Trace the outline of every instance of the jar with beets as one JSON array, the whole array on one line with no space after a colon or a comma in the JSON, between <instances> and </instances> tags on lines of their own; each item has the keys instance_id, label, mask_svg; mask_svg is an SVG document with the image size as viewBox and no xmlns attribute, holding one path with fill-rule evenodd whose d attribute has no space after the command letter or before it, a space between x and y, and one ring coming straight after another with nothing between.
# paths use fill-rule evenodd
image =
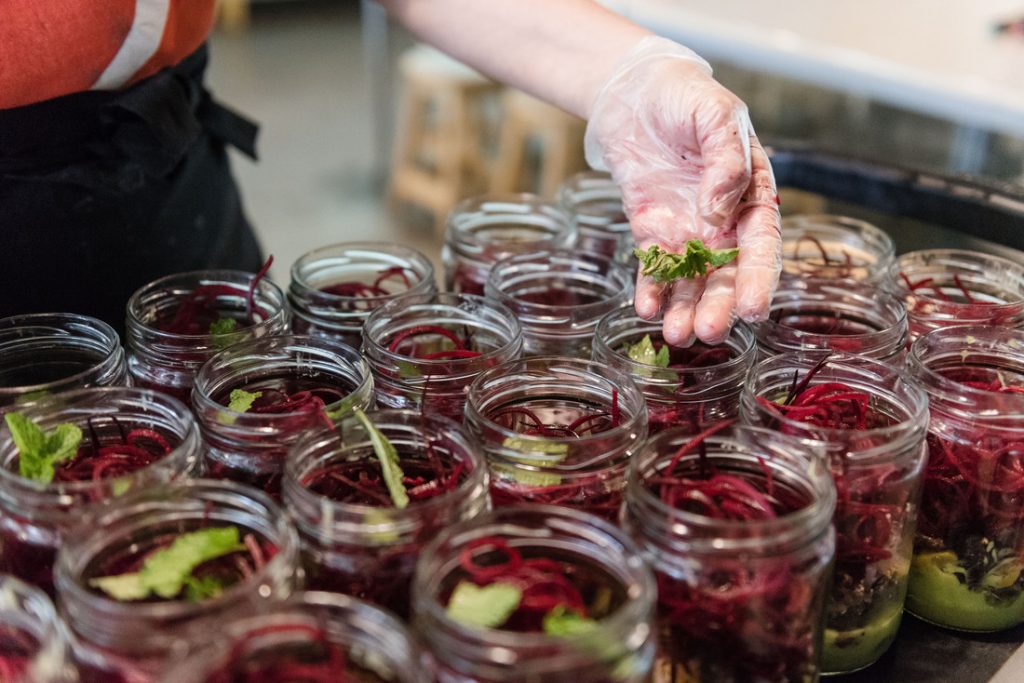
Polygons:
<instances>
[{"instance_id":1,"label":"jar with beets","mask_svg":"<svg viewBox=\"0 0 1024 683\"><path fill-rule=\"evenodd\" d=\"M891 270L889 285L897 297L905 302L912 340L934 329L959 325L987 325L1010 328L1019 327L1024 321L1024 266L1008 259L973 251L945 249L936 249L911 252L901 255Z\"/></svg>"},{"instance_id":2,"label":"jar with beets","mask_svg":"<svg viewBox=\"0 0 1024 683\"><path fill-rule=\"evenodd\" d=\"M576 242L576 231L569 216L555 203L543 200L532 194L498 194L467 199L456 206L449 215L442 256L445 270L445 284L448 291L482 295L492 264L511 255L536 252L542 250L571 248Z\"/></svg>"},{"instance_id":3,"label":"jar with beets","mask_svg":"<svg viewBox=\"0 0 1024 683\"><path fill-rule=\"evenodd\" d=\"M486 288L487 297L504 305L514 312L523 328L524 354L589 358L597 324L603 316L631 302L633 297L633 275L621 264L603 258L570 251L552 251L514 256L496 263L490 273Z\"/></svg>"},{"instance_id":4,"label":"jar with beets","mask_svg":"<svg viewBox=\"0 0 1024 683\"><path fill-rule=\"evenodd\" d=\"M497 364L518 358L522 352L522 333L519 323L512 312L499 303L473 295L461 294L441 294L431 297L407 297L376 310L366 322L363 352L373 374L378 402L382 405L397 408L412 408L462 421L468 387L481 372Z\"/></svg>"},{"instance_id":5,"label":"jar with beets","mask_svg":"<svg viewBox=\"0 0 1024 683\"><path fill-rule=\"evenodd\" d=\"M491 499L496 507L523 501L570 507L613 520L617 518L625 485L628 462L647 435L647 415L643 395L628 376L599 363L567 358L529 358L499 365L481 374L471 387L466 410L465 426L482 447L491 474Z\"/></svg>"},{"instance_id":6,"label":"jar with beets","mask_svg":"<svg viewBox=\"0 0 1024 683\"><path fill-rule=\"evenodd\" d=\"M144 389L115 387L77 390L54 395L6 415L0 430L0 569L53 594L53 569L58 548L65 543L76 526L97 514L129 492L188 476L196 469L200 452L200 437L190 412L181 402L169 396ZM48 454L29 447L38 436L60 435L68 456L47 466Z\"/></svg>"},{"instance_id":7,"label":"jar with beets","mask_svg":"<svg viewBox=\"0 0 1024 683\"><path fill-rule=\"evenodd\" d=\"M70 389L122 385L128 380L125 355L117 333L109 325L95 318L69 313L45 313L14 316L0 319L0 412L11 406Z\"/></svg>"},{"instance_id":8,"label":"jar with beets","mask_svg":"<svg viewBox=\"0 0 1024 683\"><path fill-rule=\"evenodd\" d=\"M76 679L67 657L67 646L63 627L49 598L41 591L11 576L0 575L0 681L7 683L70 683Z\"/></svg>"},{"instance_id":9,"label":"jar with beets","mask_svg":"<svg viewBox=\"0 0 1024 683\"><path fill-rule=\"evenodd\" d=\"M871 284L811 278L783 280L773 296L768 319L753 325L760 353L764 357L813 350L824 350L862 355L902 365L908 338L907 313L902 301Z\"/></svg>"},{"instance_id":10,"label":"jar with beets","mask_svg":"<svg viewBox=\"0 0 1024 683\"><path fill-rule=\"evenodd\" d=\"M928 419L928 399L920 385L898 367L861 356L835 354L831 357L818 355L772 357L754 367L743 396L743 415L747 421L788 435L822 443L829 459L837 494L834 524L837 533L835 566L827 604L822 670L827 674L846 673L869 666L885 653L897 636L907 589L925 458L924 440Z\"/></svg>"},{"instance_id":11,"label":"jar with beets","mask_svg":"<svg viewBox=\"0 0 1024 683\"><path fill-rule=\"evenodd\" d=\"M426 683L415 644L405 626L385 611L347 596L322 592L307 592L297 594L262 614L237 618L220 625L210 641L185 654L162 679L163 683L222 683L230 681L336 681L340 683Z\"/></svg>"},{"instance_id":12,"label":"jar with beets","mask_svg":"<svg viewBox=\"0 0 1024 683\"><path fill-rule=\"evenodd\" d=\"M573 681L592 683L641 683L649 680L654 648L652 625L655 591L653 577L632 542L622 532L596 517L574 510L541 505L515 505L449 528L425 549L418 564L413 589L413 625L427 651L437 683L563 683Z\"/></svg>"},{"instance_id":13,"label":"jar with beets","mask_svg":"<svg viewBox=\"0 0 1024 683\"><path fill-rule=\"evenodd\" d=\"M299 579L297 533L280 508L261 491L230 482L190 480L125 498L71 535L59 551L56 577L58 603L71 635L71 649L82 683L155 681L172 661L167 656L208 640L226 621L237 615L256 613L291 595Z\"/></svg>"},{"instance_id":14,"label":"jar with beets","mask_svg":"<svg viewBox=\"0 0 1024 683\"><path fill-rule=\"evenodd\" d=\"M821 214L788 216L782 220L783 264L782 281L802 277L836 280L855 280L875 284L885 283L895 258L894 242L886 232L866 221L840 215Z\"/></svg>"},{"instance_id":15,"label":"jar with beets","mask_svg":"<svg viewBox=\"0 0 1024 683\"><path fill-rule=\"evenodd\" d=\"M649 439L631 465L623 523L656 575L658 604L655 629L658 645L654 681L737 683L752 681L792 682L817 680L824 606L835 542L831 522L836 494L822 456L806 443L764 430L734 427L725 420L695 436L683 428L668 429Z\"/></svg>"},{"instance_id":16,"label":"jar with beets","mask_svg":"<svg viewBox=\"0 0 1024 683\"><path fill-rule=\"evenodd\" d=\"M283 292L261 272L254 274L237 271L198 271L164 277L150 283L134 293L127 305L127 339L129 350L128 365L133 385L164 391L188 404L195 376L202 365L217 352L241 341L285 333L288 324Z\"/></svg>"},{"instance_id":17,"label":"jar with beets","mask_svg":"<svg viewBox=\"0 0 1024 683\"><path fill-rule=\"evenodd\" d=\"M972 326L940 329L919 338L911 348L910 371L922 382L929 396L928 460L924 478L924 491L911 569L907 609L919 617L945 627L965 631L998 631L1024 623L1024 331L995 327Z\"/></svg>"},{"instance_id":18,"label":"jar with beets","mask_svg":"<svg viewBox=\"0 0 1024 683\"><path fill-rule=\"evenodd\" d=\"M299 336L276 336L238 344L214 356L197 374L193 396L193 407L206 447L203 466L204 476L214 479L229 479L260 488L277 500L280 496L285 457L289 447L311 429L333 429L333 421L348 413L355 407L366 409L374 404L373 383L368 366L357 351L346 345L329 339Z\"/></svg>"},{"instance_id":19,"label":"jar with beets","mask_svg":"<svg viewBox=\"0 0 1024 683\"><path fill-rule=\"evenodd\" d=\"M404 619L408 617L411 580L420 549L450 524L477 516L489 507L486 466L478 449L460 425L440 416L426 416L412 411L383 410L344 420L340 432L319 432L301 440L290 452L285 472L284 503L299 529L308 588L349 594L387 608ZM392 493L390 488L380 453L364 423L365 419L396 451L401 490Z\"/></svg>"},{"instance_id":20,"label":"jar with beets","mask_svg":"<svg viewBox=\"0 0 1024 683\"><path fill-rule=\"evenodd\" d=\"M720 345L712 346L697 342L686 348L669 346L663 339L661 322L644 320L638 317L631 306L625 306L607 315L600 321L594 338L593 357L595 364L606 365L629 375L644 396L648 415L648 433L652 435L670 427L688 427L696 433L708 424L738 415L741 391L748 371L755 361L756 351L753 332L742 322L736 324L725 341Z\"/></svg>"},{"instance_id":21,"label":"jar with beets","mask_svg":"<svg viewBox=\"0 0 1024 683\"><path fill-rule=\"evenodd\" d=\"M585 171L567 178L560 187L557 194L558 202L571 217L578 234L577 249L581 251L624 262L630 261L633 257L632 251L634 247L629 220L625 213L620 190L607 172Z\"/></svg>"},{"instance_id":22,"label":"jar with beets","mask_svg":"<svg viewBox=\"0 0 1024 683\"><path fill-rule=\"evenodd\" d=\"M350 242L318 248L303 255L293 264L287 298L291 316L292 333L337 339L355 348L361 347L364 322L373 311L391 301L408 294L430 295L436 292L433 267L429 259L419 252L401 245L381 242Z\"/></svg>"}]
</instances>

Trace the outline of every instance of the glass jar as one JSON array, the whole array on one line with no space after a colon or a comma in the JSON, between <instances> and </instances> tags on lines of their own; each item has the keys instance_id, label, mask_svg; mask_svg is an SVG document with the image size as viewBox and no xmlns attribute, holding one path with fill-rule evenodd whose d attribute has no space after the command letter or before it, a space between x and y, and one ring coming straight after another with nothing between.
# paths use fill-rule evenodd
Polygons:
<instances>
[{"instance_id":1,"label":"glass jar","mask_svg":"<svg viewBox=\"0 0 1024 683\"><path fill-rule=\"evenodd\" d=\"M590 683L638 683L649 680L654 645L651 627L655 597L654 580L633 544L623 533L598 518L574 510L541 505L515 505L449 528L424 549L417 567L413 590L413 627L427 650L437 683L562 683L575 680ZM502 564L513 580L516 569L539 570L558 577L579 593L590 620L583 629L556 635L526 624L504 628L471 626L452 618L445 606L460 583L489 584L494 577L500 582ZM550 592L560 595L553 585Z\"/></svg>"},{"instance_id":2,"label":"glass jar","mask_svg":"<svg viewBox=\"0 0 1024 683\"><path fill-rule=\"evenodd\" d=\"M826 673L844 673L864 668L880 658L896 638L906 595L925 457L924 439L928 420L928 399L922 388L900 368L861 356L835 355L823 363L821 355L789 355L770 358L754 367L743 396L743 417L749 422L790 435L823 443L838 493L834 521L837 534L836 562L828 600L822 667ZM834 410L860 411L863 420L842 420L843 428L834 419L821 417Z\"/></svg>"},{"instance_id":3,"label":"glass jar","mask_svg":"<svg viewBox=\"0 0 1024 683\"><path fill-rule=\"evenodd\" d=\"M804 278L783 281L773 295L768 320L752 325L762 357L811 350L828 350L861 355L902 364L908 337L907 314L902 301L873 285L855 282Z\"/></svg>"},{"instance_id":4,"label":"glass jar","mask_svg":"<svg viewBox=\"0 0 1024 683\"><path fill-rule=\"evenodd\" d=\"M0 575L0 679L6 683L57 683L74 681L75 677L67 660L67 648L62 625L49 598L41 591L11 576Z\"/></svg>"},{"instance_id":5,"label":"glass jar","mask_svg":"<svg viewBox=\"0 0 1024 683\"><path fill-rule=\"evenodd\" d=\"M58 603L71 635L71 649L82 683L155 680L165 668L168 656L198 642L205 642L232 616L257 612L290 595L299 579L297 534L281 509L260 491L230 482L190 480L127 497L89 522L87 533L71 534L59 551L56 575ZM183 533L234 526L245 542L247 572L237 570L245 577L223 588L220 594L195 601L180 598L119 601L108 596L95 585L96 578L124 573Z\"/></svg>"},{"instance_id":6,"label":"glass jar","mask_svg":"<svg viewBox=\"0 0 1024 683\"><path fill-rule=\"evenodd\" d=\"M47 395L75 388L109 386L127 383L127 373L124 352L117 334L109 325L95 318L69 313L46 313L14 316L0 319L0 413L7 406L23 403Z\"/></svg>"},{"instance_id":7,"label":"glass jar","mask_svg":"<svg viewBox=\"0 0 1024 683\"><path fill-rule=\"evenodd\" d=\"M634 247L629 220L625 213L620 190L607 172L585 171L571 176L562 183L557 194L558 202L571 217L578 234L577 246L580 251L624 262L634 259L632 252Z\"/></svg>"},{"instance_id":8,"label":"glass jar","mask_svg":"<svg viewBox=\"0 0 1024 683\"><path fill-rule=\"evenodd\" d=\"M387 608L404 619L408 618L410 587L416 560L423 545L452 523L477 516L489 507L486 467L481 453L460 425L440 416L425 416L413 411L388 410L373 412L368 416L395 448L410 502L403 508L396 507L383 481L379 459L366 432L353 418L341 424L341 432L319 432L304 439L292 449L285 469L284 503L297 524L302 542L307 588L350 594Z\"/></svg>"},{"instance_id":9,"label":"glass jar","mask_svg":"<svg viewBox=\"0 0 1024 683\"><path fill-rule=\"evenodd\" d=\"M213 357L202 368L196 378L192 405L206 446L203 466L204 476L214 479L229 479L260 488L277 500L280 496L282 476L287 449L312 428L333 429L333 421L357 407L365 410L374 404L373 383L369 368L358 352L345 344L324 338L283 335L236 344ZM248 404L231 406L240 391L254 398Z\"/></svg>"},{"instance_id":10,"label":"glass jar","mask_svg":"<svg viewBox=\"0 0 1024 683\"><path fill-rule=\"evenodd\" d=\"M572 507L614 521L620 508L629 460L646 436L647 415L643 395L628 376L599 363L563 358L531 358L504 363L481 374L471 386L466 409L465 426L482 447L491 475L491 499L497 507L519 502L533 502Z\"/></svg>"},{"instance_id":11,"label":"glass jar","mask_svg":"<svg viewBox=\"0 0 1024 683\"><path fill-rule=\"evenodd\" d=\"M487 297L504 305L514 312L522 325L525 355L553 355L590 358L593 335L602 316L632 301L633 293L633 277L623 265L597 257L569 251L552 251L514 256L496 263L490 273L486 288Z\"/></svg>"},{"instance_id":12,"label":"glass jar","mask_svg":"<svg viewBox=\"0 0 1024 683\"><path fill-rule=\"evenodd\" d=\"M796 277L811 277L823 279L849 279L877 284L884 282L895 259L894 243L888 233L867 222L845 216L823 214L787 216L782 221L783 281Z\"/></svg>"},{"instance_id":13,"label":"glass jar","mask_svg":"<svg viewBox=\"0 0 1024 683\"><path fill-rule=\"evenodd\" d=\"M740 396L747 373L755 361L756 351L753 332L743 322L737 323L723 344L711 346L698 342L686 348L668 346L668 351L661 351L665 346L661 321L648 321L638 317L630 305L606 315L599 323L593 342L593 359L596 364L606 365L629 375L645 397L648 416L648 433L652 435L672 426L687 426L697 433L707 424L738 415ZM635 359L643 357L646 345L644 338L650 339L648 362ZM659 352L663 353L661 365L654 364Z\"/></svg>"},{"instance_id":14,"label":"glass jar","mask_svg":"<svg viewBox=\"0 0 1024 683\"><path fill-rule=\"evenodd\" d=\"M77 390L58 394L36 402L20 411L47 432L62 423L72 423L83 431L83 448L90 448L90 456L96 452L96 442L105 446L132 444L132 449L122 449L97 462L89 472L70 473L45 483L21 476L19 469L19 451L8 428L0 426L0 571L14 575L53 594L53 570L57 551L81 521L95 516L126 493L190 475L196 466L200 451L199 433L189 410L174 398L145 389L116 387ZM167 449L167 453L148 463L143 460L126 464L124 458L133 456L134 448L143 448L147 456ZM149 432L155 432L162 445Z\"/></svg>"},{"instance_id":15,"label":"glass jar","mask_svg":"<svg viewBox=\"0 0 1024 683\"><path fill-rule=\"evenodd\" d=\"M901 255L891 270L890 285L896 296L905 302L912 340L934 329L958 325L989 325L1012 328L1024 324L1024 266L1004 258L967 250L935 249L911 252Z\"/></svg>"},{"instance_id":16,"label":"glass jar","mask_svg":"<svg viewBox=\"0 0 1024 683\"><path fill-rule=\"evenodd\" d=\"M363 351L373 375L378 401L381 405L397 408L414 408L430 414L439 414L461 422L469 385L484 370L497 364L520 357L523 345L521 328L513 313L501 304L478 296L462 294L440 294L432 297L407 297L376 310L367 321Z\"/></svg>"},{"instance_id":17,"label":"glass jar","mask_svg":"<svg viewBox=\"0 0 1024 683\"><path fill-rule=\"evenodd\" d=\"M658 589L657 648L654 681L711 681L729 683L752 681L817 681L824 605L835 542L831 519L837 497L822 456L806 443L761 429L732 427L725 421L696 437L683 428L668 429L649 439L631 465L623 523L654 571ZM773 514L731 516L726 504L712 514L714 485L727 492L726 483L744 499L773 510ZM689 491L677 487L689 484Z\"/></svg>"},{"instance_id":18,"label":"glass jar","mask_svg":"<svg viewBox=\"0 0 1024 683\"><path fill-rule=\"evenodd\" d=\"M212 640L188 653L161 679L166 683L220 683L224 681L328 681L368 683L425 683L416 646L404 625L385 611L347 596L321 592L299 593L262 615L237 618L221 625Z\"/></svg>"},{"instance_id":19,"label":"glass jar","mask_svg":"<svg viewBox=\"0 0 1024 683\"><path fill-rule=\"evenodd\" d=\"M127 304L127 336L129 351L128 365L134 385L163 391L188 404L195 376L203 364L216 353L232 345L249 339L281 334L288 328L283 293L277 285L265 278L259 279L250 306L249 299L250 287L256 275L238 271L198 271L167 276L154 281L135 292ZM213 302L207 311L194 315L194 302L197 291L204 294L201 300ZM198 326L207 328L202 333L182 333L177 330ZM213 326L225 320L236 320L220 329ZM205 320L215 315L219 317L214 322Z\"/></svg>"},{"instance_id":20,"label":"glass jar","mask_svg":"<svg viewBox=\"0 0 1024 683\"><path fill-rule=\"evenodd\" d=\"M576 243L576 232L570 217L555 203L543 200L532 194L498 194L467 199L456 206L449 215L442 256L445 270L445 284L448 291L482 295L492 264L514 254L532 253L541 250L570 248Z\"/></svg>"},{"instance_id":21,"label":"glass jar","mask_svg":"<svg viewBox=\"0 0 1024 683\"><path fill-rule=\"evenodd\" d=\"M332 338L358 349L362 343L363 324L371 312L387 303L407 294L432 294L436 292L433 267L429 259L418 251L401 245L382 242L350 242L318 248L303 255L293 264L287 299L292 316L291 327L293 333Z\"/></svg>"},{"instance_id":22,"label":"glass jar","mask_svg":"<svg viewBox=\"0 0 1024 683\"><path fill-rule=\"evenodd\" d=\"M920 337L911 347L910 370L923 384L929 396L928 461L924 477L924 490L911 570L907 609L921 618L946 627L966 631L997 631L1024 623L1024 375L1024 332L1005 328L976 326L945 328Z\"/></svg>"}]
</instances>

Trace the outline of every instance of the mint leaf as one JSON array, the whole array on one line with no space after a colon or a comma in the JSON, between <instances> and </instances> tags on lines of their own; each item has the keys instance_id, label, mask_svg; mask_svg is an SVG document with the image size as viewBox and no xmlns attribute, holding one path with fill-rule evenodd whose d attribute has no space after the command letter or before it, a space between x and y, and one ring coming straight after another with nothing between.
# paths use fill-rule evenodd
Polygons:
<instances>
[{"instance_id":1,"label":"mint leaf","mask_svg":"<svg viewBox=\"0 0 1024 683\"><path fill-rule=\"evenodd\" d=\"M29 418L18 412L10 412L5 415L5 420L19 453L19 475L43 483L51 483L54 476L54 469L57 464L75 457L83 436L81 429L74 424L61 423L48 433L44 433L40 427Z\"/></svg>"},{"instance_id":2,"label":"mint leaf","mask_svg":"<svg viewBox=\"0 0 1024 683\"><path fill-rule=\"evenodd\" d=\"M545 634L561 637L570 637L591 631L598 625L594 620L587 618L576 612L568 609L564 605L559 605L546 614L543 619L542 627Z\"/></svg>"},{"instance_id":3,"label":"mint leaf","mask_svg":"<svg viewBox=\"0 0 1024 683\"><path fill-rule=\"evenodd\" d=\"M214 335L223 335L232 333L237 330L238 322L235 318L220 318L209 325L209 334Z\"/></svg>"},{"instance_id":4,"label":"mint leaf","mask_svg":"<svg viewBox=\"0 0 1024 683\"><path fill-rule=\"evenodd\" d=\"M635 248L634 253L643 266L643 274L652 277L656 282L667 283L683 278L691 278L707 275L707 266L720 267L737 258L739 248L714 250L707 248L701 240L688 240L685 253L680 254L666 251L656 244L645 250Z\"/></svg>"},{"instance_id":5,"label":"mint leaf","mask_svg":"<svg viewBox=\"0 0 1024 683\"><path fill-rule=\"evenodd\" d=\"M645 335L641 341L632 345L626 344L626 353L627 357L636 362L663 368L668 366L670 361L670 356L668 344L663 345L656 351L650 335Z\"/></svg>"},{"instance_id":6,"label":"mint leaf","mask_svg":"<svg viewBox=\"0 0 1024 683\"><path fill-rule=\"evenodd\" d=\"M246 549L240 541L238 528L233 526L204 529L180 535L170 546L154 552L148 556L139 572L91 579L88 584L103 591L116 600L125 601L144 599L153 593L162 598L169 599L176 597L187 585L193 585L193 595L199 595L199 591L210 591L210 585L204 581L197 584L192 572L205 562Z\"/></svg>"},{"instance_id":7,"label":"mint leaf","mask_svg":"<svg viewBox=\"0 0 1024 683\"><path fill-rule=\"evenodd\" d=\"M510 460L524 466L520 468L512 464L496 463L491 465L492 472L510 476L523 486L538 487L554 486L562 483L562 475L525 468L535 467L539 469L553 466L567 457L570 444L547 440L533 439L526 437L509 437L504 439L502 445L507 448L523 452L515 456L505 456ZM549 458L543 456L555 456Z\"/></svg>"},{"instance_id":8,"label":"mint leaf","mask_svg":"<svg viewBox=\"0 0 1024 683\"><path fill-rule=\"evenodd\" d=\"M185 583L185 596L187 601L196 603L219 596L223 592L224 586L220 579L214 576L205 576L203 577L189 577Z\"/></svg>"},{"instance_id":9,"label":"mint leaf","mask_svg":"<svg viewBox=\"0 0 1024 683\"><path fill-rule=\"evenodd\" d=\"M229 399L228 409L237 412L243 413L248 411L256 400L262 396L262 391L251 392L241 389L236 389L231 391Z\"/></svg>"},{"instance_id":10,"label":"mint leaf","mask_svg":"<svg viewBox=\"0 0 1024 683\"><path fill-rule=\"evenodd\" d=\"M467 581L462 581L456 585L446 608L447 615L453 620L463 625L493 628L503 625L519 606L522 598L522 591L515 585L499 582L480 587Z\"/></svg>"},{"instance_id":11,"label":"mint leaf","mask_svg":"<svg viewBox=\"0 0 1024 683\"><path fill-rule=\"evenodd\" d=\"M390 442L373 424L361 409L355 407L353 411L355 417L369 437L374 451L381 463L383 476L391 498L396 507L405 508L409 503L409 498L403 484L404 474L400 468L398 452Z\"/></svg>"}]
</instances>

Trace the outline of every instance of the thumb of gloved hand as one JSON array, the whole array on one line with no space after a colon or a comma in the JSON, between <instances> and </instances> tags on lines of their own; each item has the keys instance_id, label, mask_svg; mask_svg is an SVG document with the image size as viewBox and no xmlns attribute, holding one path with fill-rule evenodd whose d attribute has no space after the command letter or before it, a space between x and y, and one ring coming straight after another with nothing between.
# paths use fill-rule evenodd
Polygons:
<instances>
[{"instance_id":1,"label":"thumb of gloved hand","mask_svg":"<svg viewBox=\"0 0 1024 683\"><path fill-rule=\"evenodd\" d=\"M715 344L725 339L737 315L750 322L764 318L781 269L781 245L777 193L768 158L754 134L745 104L711 77L710 66L692 51L664 38L646 37L625 56L594 101L585 136L586 159L593 168L610 171L621 189L635 240L642 249L657 244L670 251L684 251L687 239L700 239L710 248L740 247L737 262L714 270L705 278L679 280L667 287L638 274L635 309L642 318L654 318L664 308L664 335L669 344L687 345L696 338Z\"/></svg>"}]
</instances>

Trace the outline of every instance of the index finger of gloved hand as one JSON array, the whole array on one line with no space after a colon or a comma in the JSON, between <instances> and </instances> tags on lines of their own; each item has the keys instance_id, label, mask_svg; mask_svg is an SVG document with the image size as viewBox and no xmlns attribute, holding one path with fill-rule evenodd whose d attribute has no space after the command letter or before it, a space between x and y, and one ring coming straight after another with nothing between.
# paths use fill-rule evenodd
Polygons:
<instances>
[{"instance_id":1,"label":"index finger of gloved hand","mask_svg":"<svg viewBox=\"0 0 1024 683\"><path fill-rule=\"evenodd\" d=\"M697 303L704 289L705 278L679 279L673 283L663 322L663 334L665 339L671 346L690 346L694 340L694 321Z\"/></svg>"},{"instance_id":2,"label":"index finger of gloved hand","mask_svg":"<svg viewBox=\"0 0 1024 683\"><path fill-rule=\"evenodd\" d=\"M698 190L697 203L701 217L712 226L721 227L733 216L739 202L750 183L752 170L749 144L751 128L746 108L740 102L717 106L726 108L717 112L714 120L703 124L710 129L700 138L702 160L704 167Z\"/></svg>"},{"instance_id":3,"label":"index finger of gloved hand","mask_svg":"<svg viewBox=\"0 0 1024 683\"><path fill-rule=\"evenodd\" d=\"M657 283L650 276L644 276L638 269L634 299L634 307L638 316L643 319L650 320L656 318L661 309L666 287L665 285Z\"/></svg>"},{"instance_id":4,"label":"index finger of gloved hand","mask_svg":"<svg viewBox=\"0 0 1024 683\"><path fill-rule=\"evenodd\" d=\"M737 311L740 318L748 322L762 321L766 318L773 290L777 284L782 265L781 250L781 232L777 190L767 155L752 135L751 148L753 172L750 187L741 205L737 228L737 242L739 250L736 284Z\"/></svg>"},{"instance_id":5,"label":"index finger of gloved hand","mask_svg":"<svg viewBox=\"0 0 1024 683\"><path fill-rule=\"evenodd\" d=\"M735 292L736 264L730 264L714 270L709 276L702 295L696 307L694 330L697 338L708 344L718 344L725 340L735 320Z\"/></svg>"}]
</instances>

